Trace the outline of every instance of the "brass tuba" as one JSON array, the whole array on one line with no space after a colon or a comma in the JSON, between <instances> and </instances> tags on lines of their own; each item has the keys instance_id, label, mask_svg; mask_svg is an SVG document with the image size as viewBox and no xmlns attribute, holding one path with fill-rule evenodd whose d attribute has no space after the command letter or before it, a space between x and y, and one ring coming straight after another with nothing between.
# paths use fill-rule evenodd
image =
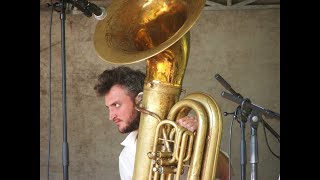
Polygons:
<instances>
[{"instance_id":1,"label":"brass tuba","mask_svg":"<svg viewBox=\"0 0 320 180\"><path fill-rule=\"evenodd\" d=\"M188 167L187 179L215 179L222 131L221 113L219 107L213 98L204 93L193 93L180 100L181 86L188 60L190 45L190 29L198 18L205 4L205 0L115 0L107 9L107 17L97 23L94 35L94 46L100 58L110 63L119 64L131 64L139 61L146 60L146 75L141 106L135 108L141 112L134 169L133 179L137 180L156 179L180 179L180 175L184 173L184 168ZM199 121L197 132L193 133L178 125L175 120L186 115L193 110Z\"/></svg>"}]
</instances>

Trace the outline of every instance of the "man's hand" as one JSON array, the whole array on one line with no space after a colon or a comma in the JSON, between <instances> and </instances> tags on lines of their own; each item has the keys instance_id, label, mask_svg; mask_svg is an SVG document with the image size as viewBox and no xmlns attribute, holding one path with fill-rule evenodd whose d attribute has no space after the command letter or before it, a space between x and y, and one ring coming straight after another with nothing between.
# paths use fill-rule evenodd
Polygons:
<instances>
[{"instance_id":1,"label":"man's hand","mask_svg":"<svg viewBox=\"0 0 320 180\"><path fill-rule=\"evenodd\" d=\"M216 179L223 180L228 180L229 178L229 158L227 154L224 151L220 150L218 158L218 162L216 172ZM198 127L198 122L197 117L191 116L190 117L189 115L177 120L177 123L182 126L186 128L190 131L194 132ZM231 165L231 173L232 177L234 175L233 168Z\"/></svg>"},{"instance_id":2,"label":"man's hand","mask_svg":"<svg viewBox=\"0 0 320 180\"><path fill-rule=\"evenodd\" d=\"M177 123L182 126L189 130L189 131L194 132L196 129L197 131L198 125L198 121L196 117L192 116L188 116L190 115L186 116L182 118L177 120Z\"/></svg>"}]
</instances>

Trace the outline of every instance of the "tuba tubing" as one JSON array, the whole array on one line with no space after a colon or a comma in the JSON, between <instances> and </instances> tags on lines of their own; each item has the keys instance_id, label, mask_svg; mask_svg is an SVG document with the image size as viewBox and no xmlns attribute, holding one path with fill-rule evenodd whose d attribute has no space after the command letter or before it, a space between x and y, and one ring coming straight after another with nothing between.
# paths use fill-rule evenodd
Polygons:
<instances>
[{"instance_id":1,"label":"tuba tubing","mask_svg":"<svg viewBox=\"0 0 320 180\"><path fill-rule=\"evenodd\" d=\"M200 93L196 93L190 94L183 99L191 99L195 100L199 102L203 105L206 110L208 114L208 129L206 138L205 147L204 159L202 165L201 175L201 179L207 180L208 179L214 179L216 175L216 172L218 164L218 153L220 157L219 151L221 142L222 130L222 118L221 111L215 99L208 95L202 92L198 92Z\"/></svg>"},{"instance_id":2,"label":"tuba tubing","mask_svg":"<svg viewBox=\"0 0 320 180\"><path fill-rule=\"evenodd\" d=\"M221 139L222 131L222 123L221 112L216 102L213 98L206 94L201 92L199 93L193 93L188 95L172 107L168 115L168 119L177 119L187 114L192 109L194 110L198 118L199 124L196 134L196 138L194 144L193 153L188 173L187 179L194 180L202 179L205 180L214 179L218 163L218 158ZM202 111L204 107L205 111Z\"/></svg>"}]
</instances>

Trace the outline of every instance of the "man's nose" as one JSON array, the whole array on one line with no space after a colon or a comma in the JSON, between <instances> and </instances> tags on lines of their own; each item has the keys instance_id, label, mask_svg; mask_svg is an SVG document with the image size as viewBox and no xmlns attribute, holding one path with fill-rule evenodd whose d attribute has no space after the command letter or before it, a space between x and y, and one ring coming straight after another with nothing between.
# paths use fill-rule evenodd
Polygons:
<instances>
[{"instance_id":1,"label":"man's nose","mask_svg":"<svg viewBox=\"0 0 320 180\"><path fill-rule=\"evenodd\" d=\"M109 120L113 121L115 117L116 118L117 117L116 113L113 111L109 111Z\"/></svg>"}]
</instances>

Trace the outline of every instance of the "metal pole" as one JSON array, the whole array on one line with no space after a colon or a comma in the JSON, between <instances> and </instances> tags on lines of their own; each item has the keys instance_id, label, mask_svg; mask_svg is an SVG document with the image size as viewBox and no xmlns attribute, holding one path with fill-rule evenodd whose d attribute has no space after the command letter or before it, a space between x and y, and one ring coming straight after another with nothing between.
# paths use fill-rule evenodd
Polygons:
<instances>
[{"instance_id":1,"label":"metal pole","mask_svg":"<svg viewBox=\"0 0 320 180\"><path fill-rule=\"evenodd\" d=\"M63 171L63 180L68 180L68 174L69 158L69 154L67 138L67 121L66 94L66 63L65 58L66 60L65 49L65 21L66 17L65 12L65 4L64 0L60 0L61 10L60 14L61 24L61 57L62 63L61 61L62 67L62 103L63 123L63 142L62 151Z\"/></svg>"}]
</instances>

